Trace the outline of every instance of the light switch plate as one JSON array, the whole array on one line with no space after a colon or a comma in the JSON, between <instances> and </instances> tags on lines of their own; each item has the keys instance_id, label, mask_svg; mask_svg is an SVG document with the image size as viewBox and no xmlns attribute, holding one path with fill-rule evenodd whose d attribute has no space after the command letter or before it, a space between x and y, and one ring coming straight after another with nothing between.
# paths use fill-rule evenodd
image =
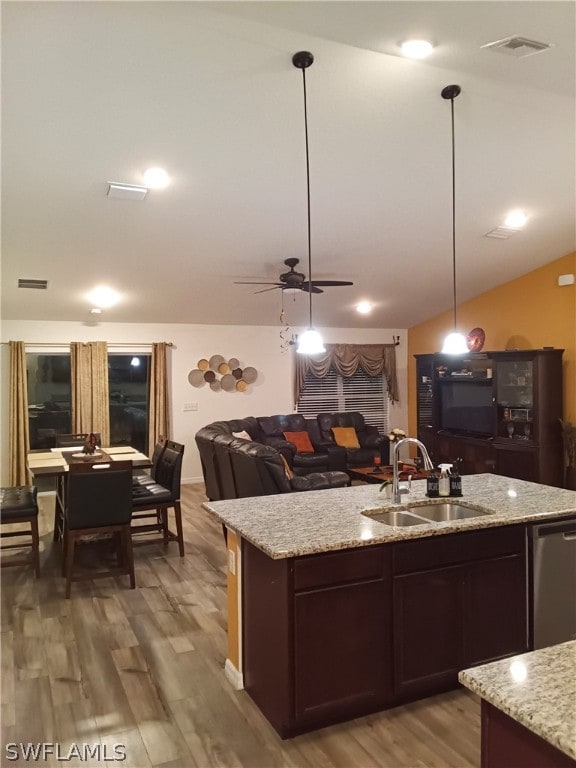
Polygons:
<instances>
[{"instance_id":1,"label":"light switch plate","mask_svg":"<svg viewBox=\"0 0 576 768\"><path fill-rule=\"evenodd\" d=\"M198 411L198 403L196 402L194 403L185 403L183 408L184 412L197 411Z\"/></svg>"}]
</instances>

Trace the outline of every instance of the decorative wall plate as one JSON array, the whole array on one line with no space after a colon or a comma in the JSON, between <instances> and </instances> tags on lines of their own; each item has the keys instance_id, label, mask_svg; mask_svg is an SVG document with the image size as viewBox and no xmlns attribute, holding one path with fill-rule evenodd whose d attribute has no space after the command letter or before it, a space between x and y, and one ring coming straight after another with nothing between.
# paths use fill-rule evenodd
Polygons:
<instances>
[{"instance_id":1,"label":"decorative wall plate","mask_svg":"<svg viewBox=\"0 0 576 768\"><path fill-rule=\"evenodd\" d=\"M485 331L481 328L478 327L473 329L468 333L466 341L468 349L472 352L479 352L483 347L485 340Z\"/></svg>"},{"instance_id":2,"label":"decorative wall plate","mask_svg":"<svg viewBox=\"0 0 576 768\"><path fill-rule=\"evenodd\" d=\"M201 387L208 383L212 391L245 392L250 384L257 380L258 372L254 367L241 368L238 358L230 358L228 363L222 355L213 355L208 359L202 358L197 362L198 367L190 371L188 375L188 382L195 387Z\"/></svg>"}]
</instances>

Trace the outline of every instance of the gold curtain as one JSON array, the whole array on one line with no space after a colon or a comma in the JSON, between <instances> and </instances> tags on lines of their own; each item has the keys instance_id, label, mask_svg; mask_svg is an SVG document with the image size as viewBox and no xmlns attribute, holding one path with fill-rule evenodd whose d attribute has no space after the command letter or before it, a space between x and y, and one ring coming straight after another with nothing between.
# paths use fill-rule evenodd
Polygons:
<instances>
[{"instance_id":1,"label":"gold curtain","mask_svg":"<svg viewBox=\"0 0 576 768\"><path fill-rule=\"evenodd\" d=\"M169 404L168 399L167 349L169 345L164 342L152 343L152 351L150 367L149 423L148 432L148 451L150 455L156 443L161 437L168 438L170 434Z\"/></svg>"},{"instance_id":2,"label":"gold curtain","mask_svg":"<svg viewBox=\"0 0 576 768\"><path fill-rule=\"evenodd\" d=\"M345 378L351 378L360 366L368 376L377 376L384 374L387 380L388 396L391 402L399 401L396 367L395 344L372 344L362 345L340 344L325 344L326 352L312 359L305 355L296 354L294 395L296 405L305 385L305 377L308 372L318 378L325 378L332 367Z\"/></svg>"},{"instance_id":3,"label":"gold curtain","mask_svg":"<svg viewBox=\"0 0 576 768\"><path fill-rule=\"evenodd\" d=\"M72 422L74 432L83 433L96 432L100 433L102 445L106 446L110 444L109 398L108 371L108 351L106 342L70 343L72 392Z\"/></svg>"},{"instance_id":4,"label":"gold curtain","mask_svg":"<svg viewBox=\"0 0 576 768\"><path fill-rule=\"evenodd\" d=\"M24 342L16 341L9 341L10 361L9 425L9 448L10 452L9 481L11 486L29 485L28 471L26 465L26 457L29 450L29 431L26 356Z\"/></svg>"}]
</instances>

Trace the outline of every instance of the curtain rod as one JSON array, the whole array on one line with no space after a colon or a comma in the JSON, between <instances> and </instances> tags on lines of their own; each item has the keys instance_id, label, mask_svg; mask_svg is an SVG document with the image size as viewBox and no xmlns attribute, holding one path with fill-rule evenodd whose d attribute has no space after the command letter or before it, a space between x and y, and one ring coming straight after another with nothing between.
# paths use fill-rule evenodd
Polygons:
<instances>
[{"instance_id":1,"label":"curtain rod","mask_svg":"<svg viewBox=\"0 0 576 768\"><path fill-rule=\"evenodd\" d=\"M150 347L154 343L160 343L158 342L146 342L148 343L141 342L137 343L119 342L114 343L107 343L107 347ZM40 347L44 346L55 347L68 347L72 342L59 342L55 343L45 342L23 342L27 346L31 346ZM174 346L174 342L164 342L167 346L172 347ZM8 345L10 342L0 342L3 345ZM91 342L80 342L86 344L93 343Z\"/></svg>"}]
</instances>

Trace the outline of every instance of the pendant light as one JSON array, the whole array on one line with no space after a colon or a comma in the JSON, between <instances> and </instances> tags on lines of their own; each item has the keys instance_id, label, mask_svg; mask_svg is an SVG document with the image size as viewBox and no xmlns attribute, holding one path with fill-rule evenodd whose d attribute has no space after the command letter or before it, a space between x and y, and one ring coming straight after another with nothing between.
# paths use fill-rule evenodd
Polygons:
<instances>
[{"instance_id":1,"label":"pendant light","mask_svg":"<svg viewBox=\"0 0 576 768\"><path fill-rule=\"evenodd\" d=\"M442 353L451 354L464 354L469 351L465 337L457 331L456 257L455 205L455 145L454 122L454 99L460 94L461 90L460 85L448 85L441 92L442 98L451 100L451 123L452 157L452 256L453 278L453 322L454 330L445 337Z\"/></svg>"},{"instance_id":2,"label":"pendant light","mask_svg":"<svg viewBox=\"0 0 576 768\"><path fill-rule=\"evenodd\" d=\"M293 55L292 62L295 67L302 70L304 102L304 117L306 164L307 196L307 225L308 247L308 272L309 294L309 329L298 336L297 352L301 354L313 355L326 352L320 334L314 329L312 319L312 277L311 254L311 227L310 204L310 181L307 115L306 82L306 70L314 61L313 55L305 50Z\"/></svg>"}]
</instances>

